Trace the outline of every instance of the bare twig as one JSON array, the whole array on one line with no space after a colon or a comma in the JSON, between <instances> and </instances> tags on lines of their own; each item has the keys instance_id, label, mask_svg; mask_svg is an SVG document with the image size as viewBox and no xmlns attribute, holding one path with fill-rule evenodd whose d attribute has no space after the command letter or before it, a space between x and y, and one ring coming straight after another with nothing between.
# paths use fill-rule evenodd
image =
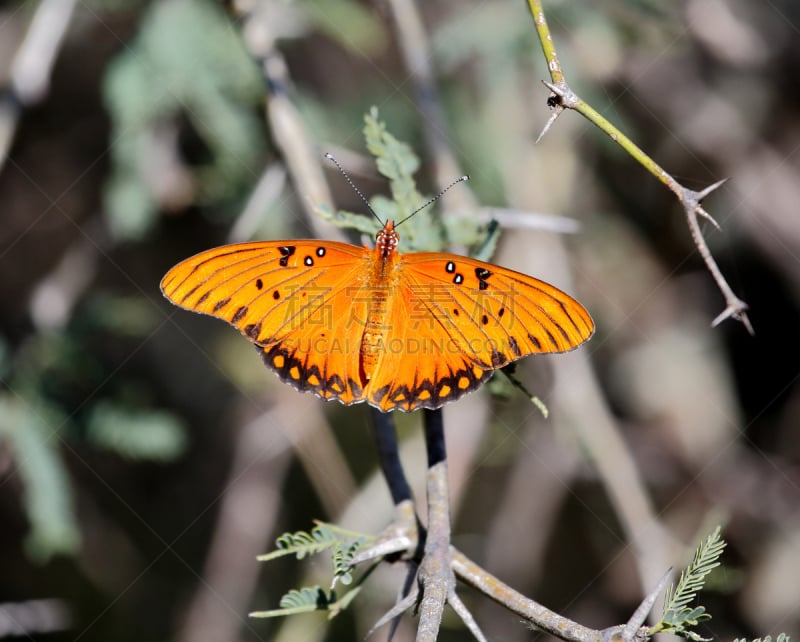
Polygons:
<instances>
[{"instance_id":1,"label":"bare twig","mask_svg":"<svg viewBox=\"0 0 800 642\"><path fill-rule=\"evenodd\" d=\"M4 166L13 141L22 108L38 103L47 94L51 71L69 25L76 4L75 0L42 0L37 8L25 38L18 50L11 66L9 86L0 99L0 170Z\"/></svg>"},{"instance_id":2,"label":"bare twig","mask_svg":"<svg viewBox=\"0 0 800 642\"><path fill-rule=\"evenodd\" d=\"M521 616L542 630L569 642L599 642L601 638L600 632L583 626L548 609L523 595L506 585L487 571L473 562L453 547L451 551L453 568L456 574L461 580L477 589L509 610Z\"/></svg>"},{"instance_id":3,"label":"bare twig","mask_svg":"<svg viewBox=\"0 0 800 642\"><path fill-rule=\"evenodd\" d=\"M389 622L394 620L400 616L406 611L416 604L419 593L419 587L415 584L411 588L410 592L398 602L378 620L368 632L367 637Z\"/></svg>"},{"instance_id":4,"label":"bare twig","mask_svg":"<svg viewBox=\"0 0 800 642\"><path fill-rule=\"evenodd\" d=\"M516 209L493 207L481 207L474 216L474 220L484 224L494 220L504 229L516 230L521 229L532 229L567 234L573 234L579 232L581 225L576 219L557 215Z\"/></svg>"},{"instance_id":5,"label":"bare twig","mask_svg":"<svg viewBox=\"0 0 800 642\"><path fill-rule=\"evenodd\" d=\"M739 320L752 335L753 330L746 313L747 305L735 295L719 269L695 219L698 214L707 218L717 227L716 223L701 206L702 199L722 183L717 183L700 192L695 192L686 188L648 156L615 126L576 94L565 79L545 17L541 0L527 0L534 21L551 78L551 82L542 81L552 93L548 100L549 104L555 104L555 111L540 135L540 139L563 109L575 110L597 126L676 195L685 211L692 238L705 263L726 301L726 309L711 322L713 327L729 317Z\"/></svg>"},{"instance_id":6,"label":"bare twig","mask_svg":"<svg viewBox=\"0 0 800 642\"><path fill-rule=\"evenodd\" d=\"M52 633L68 630L72 625L73 617L67 602L59 598L28 600L20 602L0 602L0 638L14 637L32 639L39 634Z\"/></svg>"},{"instance_id":7,"label":"bare twig","mask_svg":"<svg viewBox=\"0 0 800 642\"><path fill-rule=\"evenodd\" d=\"M240 432L226 492L222 497L219 514L203 572L203 581L199 582L197 591L188 607L186 619L177 637L181 640L197 642L231 642L239 638L239 630L249 622L239 614L245 612L256 583L260 568L253 561L264 545L275 524L280 508L281 487L290 462L291 445L288 439L276 440L273 428L275 423L285 424L293 409L283 403L243 427Z\"/></svg>"},{"instance_id":8,"label":"bare twig","mask_svg":"<svg viewBox=\"0 0 800 642\"><path fill-rule=\"evenodd\" d=\"M422 22L414 0L390 0L389 5L393 13L397 29L398 43L401 49L415 89L416 103L421 113L425 137L433 163L433 173L440 190L455 178L464 174L449 144L446 123L431 64L432 57ZM469 189L458 189L449 193L445 199L450 210L470 210L475 208L476 202Z\"/></svg>"},{"instance_id":9,"label":"bare twig","mask_svg":"<svg viewBox=\"0 0 800 642\"><path fill-rule=\"evenodd\" d=\"M446 454L442 413L440 409L434 411L424 410L425 431L428 459L427 488L428 510L428 527L423 557L419 573L420 590L422 594L420 606L420 620L417 632L417 642L433 642L437 638L447 596L454 591L455 581L450 562L450 534L451 536Z\"/></svg>"},{"instance_id":10,"label":"bare twig","mask_svg":"<svg viewBox=\"0 0 800 642\"><path fill-rule=\"evenodd\" d=\"M321 164L322 154L314 145L296 107L291 100L292 85L285 59L275 45L274 36L264 13L268 3L258 3L252 12L250 3L239 0L233 3L234 9L243 23L243 32L246 45L251 55L260 65L267 91L267 116L275 142L282 151L291 176L302 199L306 214L305 221L317 237L344 240L344 235L340 229L316 215L314 209L320 206L332 207L333 200L325 180Z\"/></svg>"},{"instance_id":11,"label":"bare twig","mask_svg":"<svg viewBox=\"0 0 800 642\"><path fill-rule=\"evenodd\" d=\"M263 172L255 188L249 197L245 206L232 226L228 235L228 242L234 243L250 240L260 224L264 220L264 216L270 205L277 200L286 183L286 171L282 164L276 162L268 166Z\"/></svg>"},{"instance_id":12,"label":"bare twig","mask_svg":"<svg viewBox=\"0 0 800 642\"><path fill-rule=\"evenodd\" d=\"M637 638L641 633L640 632L659 595L664 589L669 581L672 574L672 569L669 569L661 578L654 588L642 601L629 620L626 624L621 634L623 642L630 642Z\"/></svg>"}]
</instances>

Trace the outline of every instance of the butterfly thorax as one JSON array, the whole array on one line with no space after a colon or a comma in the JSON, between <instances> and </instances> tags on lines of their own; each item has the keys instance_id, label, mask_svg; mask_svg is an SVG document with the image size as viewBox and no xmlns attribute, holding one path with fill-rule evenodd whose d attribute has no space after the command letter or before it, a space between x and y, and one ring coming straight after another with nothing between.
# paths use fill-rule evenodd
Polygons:
<instances>
[{"instance_id":1,"label":"butterfly thorax","mask_svg":"<svg viewBox=\"0 0 800 642\"><path fill-rule=\"evenodd\" d=\"M394 254L396 255L399 244L399 236L396 232L394 226L394 221L390 220L385 223L383 228L376 233L376 250L384 259L388 259L390 255Z\"/></svg>"}]
</instances>

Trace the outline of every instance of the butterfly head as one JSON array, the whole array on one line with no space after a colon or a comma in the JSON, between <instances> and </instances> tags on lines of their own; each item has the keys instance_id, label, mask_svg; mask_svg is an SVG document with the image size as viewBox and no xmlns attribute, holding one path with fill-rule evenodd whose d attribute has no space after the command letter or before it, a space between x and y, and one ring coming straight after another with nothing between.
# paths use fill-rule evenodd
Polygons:
<instances>
[{"instance_id":1,"label":"butterfly head","mask_svg":"<svg viewBox=\"0 0 800 642\"><path fill-rule=\"evenodd\" d=\"M397 251L399 243L399 236L395 230L395 226L394 221L388 220L384 225L382 229L377 232L376 237L376 248L382 257L386 258Z\"/></svg>"}]
</instances>

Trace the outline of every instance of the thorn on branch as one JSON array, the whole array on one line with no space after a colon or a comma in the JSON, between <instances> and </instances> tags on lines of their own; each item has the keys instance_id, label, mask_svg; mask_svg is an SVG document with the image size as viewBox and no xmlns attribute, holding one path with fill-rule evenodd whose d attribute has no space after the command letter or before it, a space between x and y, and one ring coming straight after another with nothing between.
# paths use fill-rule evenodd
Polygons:
<instances>
[{"instance_id":1,"label":"thorn on branch","mask_svg":"<svg viewBox=\"0 0 800 642\"><path fill-rule=\"evenodd\" d=\"M716 190L729 179L726 177L707 187L700 192L694 192L695 199L699 203L703 200L709 195Z\"/></svg>"},{"instance_id":2,"label":"thorn on branch","mask_svg":"<svg viewBox=\"0 0 800 642\"><path fill-rule=\"evenodd\" d=\"M661 578L653 590L644 598L622 630L620 634L623 642L631 642L637 639L649 613L652 609L658 596L667 584L672 574L672 568L670 568Z\"/></svg>"},{"instance_id":3,"label":"thorn on branch","mask_svg":"<svg viewBox=\"0 0 800 642\"><path fill-rule=\"evenodd\" d=\"M719 226L701 205L701 201L721 186L728 179L722 179L699 192L680 186L676 192L679 196L685 212L692 237L699 252L726 301L726 309L712 321L711 326L715 327L728 318L732 318L742 323L750 335L754 335L754 331L747 315L748 305L735 295L719 269L703 236L697 221L698 215L707 219L719 230Z\"/></svg>"},{"instance_id":4,"label":"thorn on branch","mask_svg":"<svg viewBox=\"0 0 800 642\"><path fill-rule=\"evenodd\" d=\"M744 301L734 297L734 300L729 302L726 308L711 322L711 327L717 327L720 323L728 318L731 318L742 323L750 335L754 335L754 330L746 313L749 307Z\"/></svg>"},{"instance_id":5,"label":"thorn on branch","mask_svg":"<svg viewBox=\"0 0 800 642\"><path fill-rule=\"evenodd\" d=\"M536 139L535 143L538 144L544 136L549 130L557 118L564 112L565 108L559 102L555 107L551 115ZM550 102L548 98L548 104Z\"/></svg>"},{"instance_id":6,"label":"thorn on branch","mask_svg":"<svg viewBox=\"0 0 800 642\"><path fill-rule=\"evenodd\" d=\"M718 223L702 206L698 205L694 211L701 216L713 225L717 231L722 231L721 227Z\"/></svg>"}]
</instances>

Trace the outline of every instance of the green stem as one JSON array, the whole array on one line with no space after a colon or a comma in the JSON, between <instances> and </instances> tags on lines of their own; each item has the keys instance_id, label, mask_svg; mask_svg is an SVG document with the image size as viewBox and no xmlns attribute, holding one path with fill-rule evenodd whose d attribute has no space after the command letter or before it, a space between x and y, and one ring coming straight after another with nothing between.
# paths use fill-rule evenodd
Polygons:
<instances>
[{"instance_id":1,"label":"green stem","mask_svg":"<svg viewBox=\"0 0 800 642\"><path fill-rule=\"evenodd\" d=\"M535 25L547 64L551 79L554 84L558 84L564 81L563 73L560 64L544 13L542 5L540 0L529 0L528 5L534 20Z\"/></svg>"}]
</instances>

